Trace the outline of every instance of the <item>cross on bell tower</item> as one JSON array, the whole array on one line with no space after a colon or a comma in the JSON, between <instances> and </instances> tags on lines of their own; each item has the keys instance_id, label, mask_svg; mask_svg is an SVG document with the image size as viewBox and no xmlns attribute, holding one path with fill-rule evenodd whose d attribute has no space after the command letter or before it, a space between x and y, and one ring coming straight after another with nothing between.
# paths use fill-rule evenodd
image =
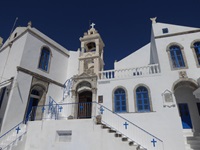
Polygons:
<instances>
[{"instance_id":1,"label":"cross on bell tower","mask_svg":"<svg viewBox=\"0 0 200 150\"><path fill-rule=\"evenodd\" d=\"M80 37L81 45L81 54L79 58L79 74L85 73L88 74L94 74L98 76L99 71L102 71L104 66L103 55L103 49L105 45L104 44L103 40L102 40L100 35L96 29L94 28L95 24L93 22L90 26L92 27L86 32L85 32L83 37Z\"/></svg>"}]
</instances>

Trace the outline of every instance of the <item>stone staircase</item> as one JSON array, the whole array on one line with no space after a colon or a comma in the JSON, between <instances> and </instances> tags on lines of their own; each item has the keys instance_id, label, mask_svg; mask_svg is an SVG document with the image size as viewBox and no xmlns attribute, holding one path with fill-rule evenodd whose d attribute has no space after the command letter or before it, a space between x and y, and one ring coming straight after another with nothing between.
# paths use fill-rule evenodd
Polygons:
<instances>
[{"instance_id":1,"label":"stone staircase","mask_svg":"<svg viewBox=\"0 0 200 150\"><path fill-rule=\"evenodd\" d=\"M148 150L146 149L134 141L128 138L128 137L117 131L111 127L108 126L108 125L98 122L97 121L97 125L101 125L101 128L105 130L108 130L108 133L113 134L114 134L113 136L117 138L121 138L122 143L123 142L126 142L129 146L136 150Z\"/></svg>"},{"instance_id":2,"label":"stone staircase","mask_svg":"<svg viewBox=\"0 0 200 150\"><path fill-rule=\"evenodd\" d=\"M11 150L19 144L19 142L23 141L24 137L26 134L27 129L26 131L27 125L22 123L18 125L13 128L4 134L0 137L0 150Z\"/></svg>"},{"instance_id":3,"label":"stone staircase","mask_svg":"<svg viewBox=\"0 0 200 150\"><path fill-rule=\"evenodd\" d=\"M192 132L187 132L189 133L184 133L185 143L186 150L200 150L200 134L195 134Z\"/></svg>"}]
</instances>

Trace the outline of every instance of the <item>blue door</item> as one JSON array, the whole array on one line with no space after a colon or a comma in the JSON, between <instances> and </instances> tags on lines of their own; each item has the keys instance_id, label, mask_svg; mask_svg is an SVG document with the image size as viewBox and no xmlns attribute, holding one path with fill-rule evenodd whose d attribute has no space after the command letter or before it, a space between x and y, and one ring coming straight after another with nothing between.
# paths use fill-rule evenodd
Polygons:
<instances>
[{"instance_id":1,"label":"blue door","mask_svg":"<svg viewBox=\"0 0 200 150\"><path fill-rule=\"evenodd\" d=\"M186 103L183 103L179 104L179 110L182 122L183 129L191 129L192 128L192 124L190 115L188 107L188 104Z\"/></svg>"},{"instance_id":2,"label":"blue door","mask_svg":"<svg viewBox=\"0 0 200 150\"><path fill-rule=\"evenodd\" d=\"M31 121L35 120L35 115L37 107L39 100L32 97L30 97L30 98L27 110L26 115L25 122L27 122L30 118Z\"/></svg>"}]
</instances>

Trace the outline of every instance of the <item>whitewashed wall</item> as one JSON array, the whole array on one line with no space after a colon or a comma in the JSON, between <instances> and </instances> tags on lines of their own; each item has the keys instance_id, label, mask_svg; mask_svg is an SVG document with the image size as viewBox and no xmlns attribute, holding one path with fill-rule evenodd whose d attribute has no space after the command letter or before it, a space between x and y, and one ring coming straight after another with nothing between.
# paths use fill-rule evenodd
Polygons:
<instances>
[{"instance_id":1,"label":"whitewashed wall","mask_svg":"<svg viewBox=\"0 0 200 150\"><path fill-rule=\"evenodd\" d=\"M113 133L109 133L107 129L102 129L101 126L95 124L93 120L91 119L81 119L79 120L60 120L54 121L52 120L40 122L36 121L34 122L30 122L29 125L25 147L25 150L42 150L46 149L51 150L59 149L78 150L82 149L83 150L103 150L101 149L110 150L114 149L117 150L123 150L121 149L130 150L134 150L136 149L128 145L128 142L122 142L121 138L116 138ZM58 142L56 139L56 131L60 131L58 130L71 130L72 132L71 140L67 142Z\"/></svg>"}]
</instances>

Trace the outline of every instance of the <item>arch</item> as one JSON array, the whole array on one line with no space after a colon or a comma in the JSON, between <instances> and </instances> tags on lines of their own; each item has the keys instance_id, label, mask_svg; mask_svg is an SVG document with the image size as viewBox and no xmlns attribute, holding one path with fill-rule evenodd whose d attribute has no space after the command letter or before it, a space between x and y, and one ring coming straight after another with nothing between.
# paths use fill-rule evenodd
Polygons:
<instances>
[{"instance_id":1,"label":"arch","mask_svg":"<svg viewBox=\"0 0 200 150\"><path fill-rule=\"evenodd\" d=\"M182 124L183 129L192 129L193 132L200 132L200 125L199 110L198 105L200 104L198 98L197 100L193 94L193 93L198 87L198 85L196 81L192 79L179 79L174 83L172 88L174 92L175 99L177 104L177 108L179 112L180 117Z\"/></svg>"},{"instance_id":2,"label":"arch","mask_svg":"<svg viewBox=\"0 0 200 150\"><path fill-rule=\"evenodd\" d=\"M172 70L177 69L188 68L187 65L186 58L184 52L184 48L181 44L174 42L172 43L170 43L167 47L166 51L167 51L170 64L170 65L172 69Z\"/></svg>"},{"instance_id":3,"label":"arch","mask_svg":"<svg viewBox=\"0 0 200 150\"><path fill-rule=\"evenodd\" d=\"M45 46L44 45L41 49L39 62L38 67L40 69L44 71L49 72L50 62L51 56L52 54L49 47Z\"/></svg>"},{"instance_id":4,"label":"arch","mask_svg":"<svg viewBox=\"0 0 200 150\"><path fill-rule=\"evenodd\" d=\"M138 84L134 89L134 97L135 111L138 112L148 112L153 111L151 98L151 94L150 89L147 85L143 84Z\"/></svg>"},{"instance_id":5,"label":"arch","mask_svg":"<svg viewBox=\"0 0 200 150\"><path fill-rule=\"evenodd\" d=\"M197 67L200 67L200 39L197 39L192 42L190 47L191 47L195 60Z\"/></svg>"},{"instance_id":6,"label":"arch","mask_svg":"<svg viewBox=\"0 0 200 150\"><path fill-rule=\"evenodd\" d=\"M198 88L198 84L195 80L190 78L185 78L187 79L179 79L173 83L172 88L173 93L175 93L175 90L179 88L179 87L186 86L187 86L194 89Z\"/></svg>"},{"instance_id":7,"label":"arch","mask_svg":"<svg viewBox=\"0 0 200 150\"><path fill-rule=\"evenodd\" d=\"M24 119L26 123L29 120L33 121L34 120L37 118L38 119L38 115L40 115L39 117L43 117L41 115L41 113L36 114L38 105L40 105L42 97L43 97L44 93L46 93L46 88L42 85L38 84L34 84L36 85L33 85L30 91L29 98L28 100L25 114L25 118ZM44 103L43 104L44 106Z\"/></svg>"},{"instance_id":8,"label":"arch","mask_svg":"<svg viewBox=\"0 0 200 150\"><path fill-rule=\"evenodd\" d=\"M77 118L91 118L92 112L92 91L83 91L79 93L78 94L78 100L79 98L78 107L78 113Z\"/></svg>"},{"instance_id":9,"label":"arch","mask_svg":"<svg viewBox=\"0 0 200 150\"><path fill-rule=\"evenodd\" d=\"M96 51L96 43L92 41L87 43L86 42L87 51L85 52L89 52Z\"/></svg>"},{"instance_id":10,"label":"arch","mask_svg":"<svg viewBox=\"0 0 200 150\"><path fill-rule=\"evenodd\" d=\"M117 87L113 89L112 95L113 99L113 112L120 113L128 112L128 97L126 88L122 86L117 86Z\"/></svg>"},{"instance_id":11,"label":"arch","mask_svg":"<svg viewBox=\"0 0 200 150\"><path fill-rule=\"evenodd\" d=\"M90 82L86 81L84 81L80 82L78 85L77 83L76 90L79 94L80 93L86 91L91 91L92 90L92 86Z\"/></svg>"}]
</instances>

